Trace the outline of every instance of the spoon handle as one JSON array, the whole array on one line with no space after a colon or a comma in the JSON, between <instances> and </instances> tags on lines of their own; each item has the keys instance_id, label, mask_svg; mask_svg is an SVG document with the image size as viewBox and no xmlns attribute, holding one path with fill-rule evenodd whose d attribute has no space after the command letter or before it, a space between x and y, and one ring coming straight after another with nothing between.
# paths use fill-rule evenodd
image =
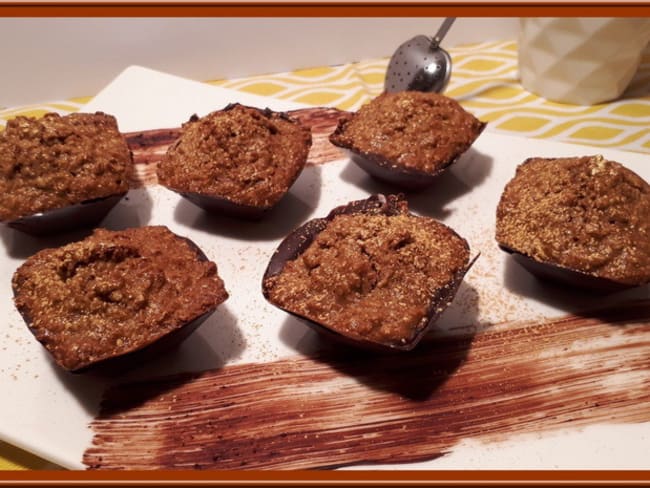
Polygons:
<instances>
[{"instance_id":1,"label":"spoon handle","mask_svg":"<svg viewBox=\"0 0 650 488\"><path fill-rule=\"evenodd\" d=\"M440 43L447 33L456 19L456 17L449 17L444 20L439 29L433 38L431 44L431 49L437 49Z\"/></svg>"}]
</instances>

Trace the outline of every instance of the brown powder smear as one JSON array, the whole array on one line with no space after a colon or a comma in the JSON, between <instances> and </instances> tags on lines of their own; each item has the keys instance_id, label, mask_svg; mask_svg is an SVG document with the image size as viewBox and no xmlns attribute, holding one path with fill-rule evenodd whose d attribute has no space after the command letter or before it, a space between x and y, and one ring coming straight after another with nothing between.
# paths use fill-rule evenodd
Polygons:
<instances>
[{"instance_id":1,"label":"brown powder smear","mask_svg":"<svg viewBox=\"0 0 650 488\"><path fill-rule=\"evenodd\" d=\"M594 315L571 316L540 323L513 323L497 325L475 336L442 337L424 342L408 355L375 357L347 352L338 357L282 360L266 364L243 364L190 376L180 376L117 387L106 392L100 416L91 425L95 434L92 447L87 450L82 461L92 469L180 469L193 468L302 469L325 468L348 465L430 460L452 450L461 439L475 438L484 441L505 440L508 436L605 423L650 422L650 300L643 300Z\"/></svg>"},{"instance_id":2,"label":"brown powder smear","mask_svg":"<svg viewBox=\"0 0 650 488\"><path fill-rule=\"evenodd\" d=\"M312 146L309 155L307 164L319 165L346 157L346 153L329 142L329 135L336 129L339 119L343 117L347 112L342 111L335 108L321 107L299 109L286 112L290 117L294 118L312 130Z\"/></svg>"},{"instance_id":3,"label":"brown powder smear","mask_svg":"<svg viewBox=\"0 0 650 488\"><path fill-rule=\"evenodd\" d=\"M130 183L131 188L150 186L157 184L156 165L165 154L168 148L180 135L180 128L167 128L132 132L124 134L130 149L132 150L135 168L134 175ZM312 133L312 146L309 153L307 165L319 165L345 157L344 153L329 142L328 136L335 128L339 118L345 113L337 109L324 107L317 107L293 110L286 113L311 129Z\"/></svg>"}]
</instances>

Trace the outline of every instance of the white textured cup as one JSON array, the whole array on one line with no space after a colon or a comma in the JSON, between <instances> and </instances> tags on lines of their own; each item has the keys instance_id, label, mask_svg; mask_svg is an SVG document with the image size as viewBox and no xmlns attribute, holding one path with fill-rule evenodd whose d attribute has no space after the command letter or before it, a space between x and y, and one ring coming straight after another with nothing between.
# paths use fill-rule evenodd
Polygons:
<instances>
[{"instance_id":1,"label":"white textured cup","mask_svg":"<svg viewBox=\"0 0 650 488\"><path fill-rule=\"evenodd\" d=\"M643 50L650 40L650 18L521 18L520 23L519 52L519 72L521 83L527 90L552 101L581 105L591 105L616 99L624 92L638 68Z\"/></svg>"}]
</instances>

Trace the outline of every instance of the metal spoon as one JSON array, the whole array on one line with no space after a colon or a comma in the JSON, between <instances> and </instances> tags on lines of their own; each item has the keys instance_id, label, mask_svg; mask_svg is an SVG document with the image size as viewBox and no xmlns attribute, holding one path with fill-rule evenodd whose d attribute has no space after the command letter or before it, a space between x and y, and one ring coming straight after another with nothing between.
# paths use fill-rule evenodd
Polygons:
<instances>
[{"instance_id":1,"label":"metal spoon","mask_svg":"<svg viewBox=\"0 0 650 488\"><path fill-rule=\"evenodd\" d=\"M423 35L419 35L401 45L390 59L385 80L385 91L394 92L409 90L440 93L445 90L451 74L452 61L448 53L439 45L456 19L454 16L445 19L435 36L431 39Z\"/></svg>"}]
</instances>

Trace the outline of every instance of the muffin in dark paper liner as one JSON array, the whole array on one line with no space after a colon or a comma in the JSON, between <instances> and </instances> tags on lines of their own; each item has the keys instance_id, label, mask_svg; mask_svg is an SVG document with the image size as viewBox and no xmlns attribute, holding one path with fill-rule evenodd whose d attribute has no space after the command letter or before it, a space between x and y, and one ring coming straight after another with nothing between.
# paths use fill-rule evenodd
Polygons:
<instances>
[{"instance_id":1,"label":"muffin in dark paper liner","mask_svg":"<svg viewBox=\"0 0 650 488\"><path fill-rule=\"evenodd\" d=\"M421 189L434 183L437 177L459 158L474 142L487 125L463 109L455 100L439 94L408 91L406 92L384 93L365 105L357 112L343 117L329 140L334 144L348 150L353 161L373 177L406 189Z\"/></svg>"},{"instance_id":2,"label":"muffin in dark paper liner","mask_svg":"<svg viewBox=\"0 0 650 488\"><path fill-rule=\"evenodd\" d=\"M133 165L131 152L112 115L98 113L74 113L66 116L50 113L39 119L21 116L9 121L4 132L0 133L0 220L9 226L30 234L41 235L67 231L84 227L91 227L99 223L127 192Z\"/></svg>"},{"instance_id":3,"label":"muffin in dark paper liner","mask_svg":"<svg viewBox=\"0 0 650 488\"><path fill-rule=\"evenodd\" d=\"M327 217L311 220L291 233L280 245L271 258L263 279L263 294L272 304L303 320L318 331L353 345L379 351L407 351L413 348L453 299L462 280L471 265L469 247L466 241L445 225L433 219L409 214L407 202L400 195L376 195L364 200L351 202L331 211Z\"/></svg>"},{"instance_id":4,"label":"muffin in dark paper liner","mask_svg":"<svg viewBox=\"0 0 650 488\"><path fill-rule=\"evenodd\" d=\"M15 273L12 280L15 304L31 331L62 368L74 372L90 370L108 371L114 367L120 370L136 365L177 344L199 326L228 296L216 267L192 241L174 234L162 225L115 231L98 229L86 239L57 248L45 249L30 257Z\"/></svg>"},{"instance_id":5,"label":"muffin in dark paper liner","mask_svg":"<svg viewBox=\"0 0 650 488\"><path fill-rule=\"evenodd\" d=\"M283 113L236 104L232 104L221 110L213 112L201 118L194 116L183 126L181 136L169 149L157 169L158 181L164 186L178 193L200 207L209 212L253 219L260 218L278 203L289 190L305 166L312 140L310 130Z\"/></svg>"},{"instance_id":6,"label":"muffin in dark paper liner","mask_svg":"<svg viewBox=\"0 0 650 488\"><path fill-rule=\"evenodd\" d=\"M644 285L650 282L650 185L635 173L616 162L606 160L601 156L530 158L518 166L514 178L506 185L497 208L496 239L501 249L512 254L514 259L537 277L596 292L612 292Z\"/></svg>"}]
</instances>

